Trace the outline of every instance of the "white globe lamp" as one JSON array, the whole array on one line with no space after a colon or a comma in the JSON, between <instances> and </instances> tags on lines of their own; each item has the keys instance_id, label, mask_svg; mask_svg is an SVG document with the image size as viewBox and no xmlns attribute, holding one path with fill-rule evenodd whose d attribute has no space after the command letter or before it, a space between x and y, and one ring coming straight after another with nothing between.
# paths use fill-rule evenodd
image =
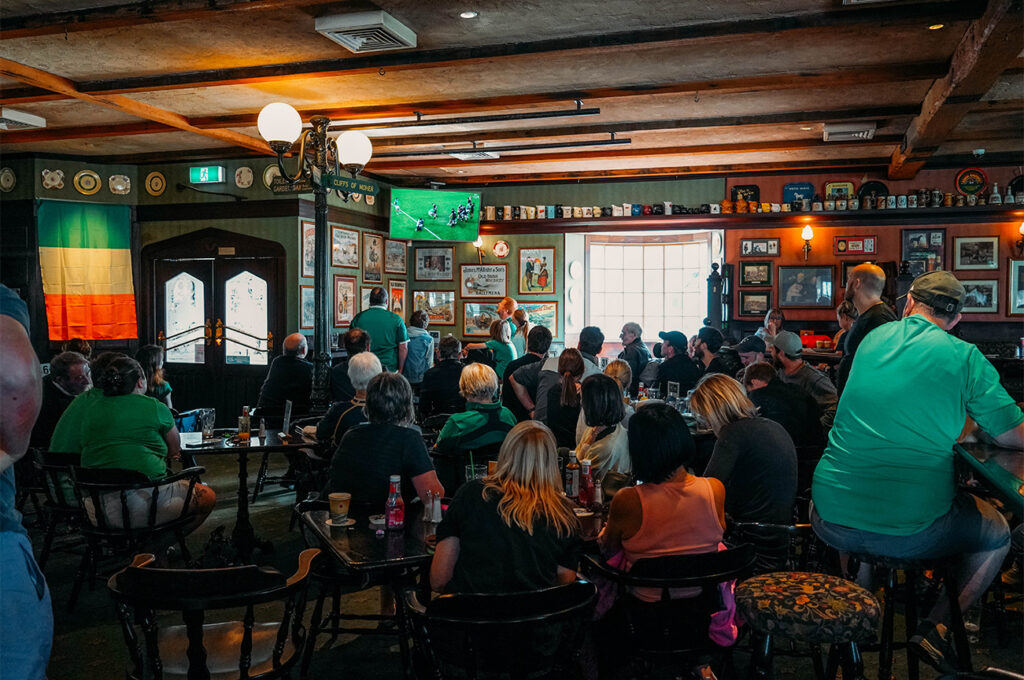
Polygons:
<instances>
[{"instance_id":1,"label":"white globe lamp","mask_svg":"<svg viewBox=\"0 0 1024 680\"><path fill-rule=\"evenodd\" d=\"M294 142L299 138L302 128L302 122L299 114L291 105L281 102L277 102L266 105L258 115L257 126L260 134L277 152L279 147L285 147L279 153L289 150Z\"/></svg>"},{"instance_id":2,"label":"white globe lamp","mask_svg":"<svg viewBox=\"0 0 1024 680\"><path fill-rule=\"evenodd\" d=\"M359 131L350 130L342 133L336 140L339 161L344 168L354 175L360 172L369 161L372 155L372 144L369 138L363 133Z\"/></svg>"}]
</instances>

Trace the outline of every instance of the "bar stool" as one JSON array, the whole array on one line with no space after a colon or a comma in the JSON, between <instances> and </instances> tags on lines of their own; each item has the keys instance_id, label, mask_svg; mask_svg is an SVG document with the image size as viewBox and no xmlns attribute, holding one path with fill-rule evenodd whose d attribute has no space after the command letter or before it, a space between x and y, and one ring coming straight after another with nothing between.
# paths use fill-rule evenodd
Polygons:
<instances>
[{"instance_id":1,"label":"bar stool","mask_svg":"<svg viewBox=\"0 0 1024 680\"><path fill-rule=\"evenodd\" d=\"M770 678L774 637L811 644L816 679L835 678L838 665L842 667L842 680L863 680L863 664L858 644L874 638L880 614L880 604L869 591L850 581L826 574L787 571L762 574L737 585L735 596L738 611L754 631L764 638L754 650L749 671L749 678ZM817 645L830 645L828 672L823 671Z\"/></svg>"}]
</instances>

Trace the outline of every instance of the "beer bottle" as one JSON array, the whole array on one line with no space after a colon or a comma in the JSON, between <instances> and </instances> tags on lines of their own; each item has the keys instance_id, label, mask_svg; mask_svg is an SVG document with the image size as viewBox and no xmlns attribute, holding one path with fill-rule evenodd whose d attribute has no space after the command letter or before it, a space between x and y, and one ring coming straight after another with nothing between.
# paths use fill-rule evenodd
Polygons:
<instances>
[{"instance_id":1,"label":"beer bottle","mask_svg":"<svg viewBox=\"0 0 1024 680\"><path fill-rule=\"evenodd\" d=\"M401 494L400 479L400 475L391 475L389 479L389 495L386 503L385 512L385 525L388 530L394 530L403 528L404 524L404 501Z\"/></svg>"},{"instance_id":2,"label":"beer bottle","mask_svg":"<svg viewBox=\"0 0 1024 680\"><path fill-rule=\"evenodd\" d=\"M565 477L565 490L566 496L572 499L576 499L579 495L580 477L580 466L577 460L575 453L572 453L569 461L566 466Z\"/></svg>"},{"instance_id":3,"label":"beer bottle","mask_svg":"<svg viewBox=\"0 0 1024 680\"><path fill-rule=\"evenodd\" d=\"M249 408L248 406L243 406L242 414L238 420L238 431L237 435L239 440L247 440L250 438L251 426Z\"/></svg>"}]
</instances>

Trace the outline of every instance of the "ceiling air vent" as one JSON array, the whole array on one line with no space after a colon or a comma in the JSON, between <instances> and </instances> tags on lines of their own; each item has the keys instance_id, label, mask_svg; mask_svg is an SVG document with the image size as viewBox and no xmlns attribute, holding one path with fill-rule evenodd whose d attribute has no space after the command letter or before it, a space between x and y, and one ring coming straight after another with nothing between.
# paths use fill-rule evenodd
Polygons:
<instances>
[{"instance_id":1,"label":"ceiling air vent","mask_svg":"<svg viewBox=\"0 0 1024 680\"><path fill-rule=\"evenodd\" d=\"M875 122L862 122L858 123L832 124L826 123L824 127L823 140L827 142L832 141L846 141L869 140L874 137L876 126Z\"/></svg>"},{"instance_id":2,"label":"ceiling air vent","mask_svg":"<svg viewBox=\"0 0 1024 680\"><path fill-rule=\"evenodd\" d=\"M467 151L463 152L454 152L447 154L457 159L465 161L478 160L490 160L500 158L499 153L484 151Z\"/></svg>"},{"instance_id":3,"label":"ceiling air vent","mask_svg":"<svg viewBox=\"0 0 1024 680\"><path fill-rule=\"evenodd\" d=\"M5 107L0 107L0 130L16 130L46 128L46 123L45 118Z\"/></svg>"},{"instance_id":4,"label":"ceiling air vent","mask_svg":"<svg viewBox=\"0 0 1024 680\"><path fill-rule=\"evenodd\" d=\"M364 53L402 49L417 46L417 36L413 31L382 10L320 17L315 20L315 30L354 53Z\"/></svg>"}]
</instances>

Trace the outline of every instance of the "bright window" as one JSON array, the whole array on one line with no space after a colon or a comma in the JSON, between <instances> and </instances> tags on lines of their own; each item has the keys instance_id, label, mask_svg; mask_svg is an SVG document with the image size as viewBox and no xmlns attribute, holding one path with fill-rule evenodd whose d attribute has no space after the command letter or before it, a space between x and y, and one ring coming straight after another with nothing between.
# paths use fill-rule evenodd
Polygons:
<instances>
[{"instance_id":1,"label":"bright window","mask_svg":"<svg viewBox=\"0 0 1024 680\"><path fill-rule=\"evenodd\" d=\"M203 282L187 273L182 272L165 281L165 324L167 340L167 349L165 359L166 363L204 364L204 342L205 292Z\"/></svg>"},{"instance_id":2,"label":"bright window","mask_svg":"<svg viewBox=\"0 0 1024 680\"><path fill-rule=\"evenodd\" d=\"M225 337L226 341L225 362L237 364L266 365L268 360L266 336L268 331L267 281L247 271L245 271L226 281L225 286L226 314L225 319Z\"/></svg>"}]
</instances>

